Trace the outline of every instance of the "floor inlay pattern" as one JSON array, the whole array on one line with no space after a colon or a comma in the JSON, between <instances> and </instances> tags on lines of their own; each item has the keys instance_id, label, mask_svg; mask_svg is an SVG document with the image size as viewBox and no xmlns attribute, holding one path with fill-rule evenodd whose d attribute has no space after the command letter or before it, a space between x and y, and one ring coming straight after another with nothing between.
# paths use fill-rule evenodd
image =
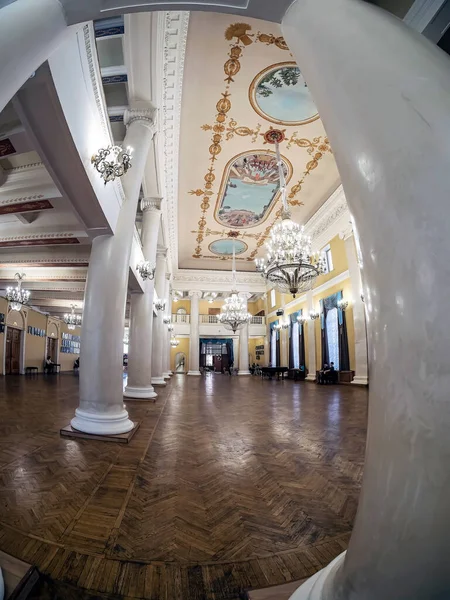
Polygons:
<instances>
[{"instance_id":1,"label":"floor inlay pattern","mask_svg":"<svg viewBox=\"0 0 450 600\"><path fill-rule=\"evenodd\" d=\"M36 566L54 580L114 597L178 600L236 600L244 590L281 584L309 576L346 548L354 519L361 480L366 430L367 390L350 386L317 386L303 382L282 382L214 375L198 378L175 375L166 389L159 388L157 403L128 402L129 415L142 425L129 445L59 438L59 428L68 423L77 405L78 378L67 375L34 378L10 377L0 379L0 549Z\"/></svg>"}]
</instances>

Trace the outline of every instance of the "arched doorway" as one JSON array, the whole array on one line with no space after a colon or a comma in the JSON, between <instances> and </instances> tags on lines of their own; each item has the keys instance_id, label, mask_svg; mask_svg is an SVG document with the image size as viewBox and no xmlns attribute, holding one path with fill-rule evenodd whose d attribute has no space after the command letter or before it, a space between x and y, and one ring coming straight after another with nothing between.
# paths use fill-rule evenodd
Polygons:
<instances>
[{"instance_id":1,"label":"arched doorway","mask_svg":"<svg viewBox=\"0 0 450 600\"><path fill-rule=\"evenodd\" d=\"M186 358L186 354L183 352L178 352L175 356L175 372L178 373L185 373L186 371L186 365L187 363Z\"/></svg>"}]
</instances>

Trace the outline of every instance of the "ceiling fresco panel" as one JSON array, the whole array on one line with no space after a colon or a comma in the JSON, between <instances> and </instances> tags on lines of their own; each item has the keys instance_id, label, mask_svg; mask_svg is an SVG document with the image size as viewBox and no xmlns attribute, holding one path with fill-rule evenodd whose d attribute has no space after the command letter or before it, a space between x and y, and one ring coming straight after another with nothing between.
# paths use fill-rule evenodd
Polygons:
<instances>
[{"instance_id":1,"label":"ceiling fresco panel","mask_svg":"<svg viewBox=\"0 0 450 600\"><path fill-rule=\"evenodd\" d=\"M238 270L254 271L254 258L264 255L263 245L274 223L280 218L281 206L278 175L274 153L273 136L278 138L286 177L289 203L295 220L303 224L323 203L340 183L336 164L323 126L307 85L282 36L279 25L254 19L239 22L231 15L195 12L190 18L184 73L181 122L179 188L178 192L179 216L179 268L229 269L233 239L236 243L236 260Z\"/></svg>"}]
</instances>

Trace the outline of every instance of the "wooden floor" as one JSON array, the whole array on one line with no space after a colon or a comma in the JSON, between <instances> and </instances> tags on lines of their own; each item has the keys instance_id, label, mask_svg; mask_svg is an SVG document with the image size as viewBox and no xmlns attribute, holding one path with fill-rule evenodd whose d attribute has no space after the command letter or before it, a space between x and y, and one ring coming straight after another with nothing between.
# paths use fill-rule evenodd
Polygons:
<instances>
[{"instance_id":1,"label":"wooden floor","mask_svg":"<svg viewBox=\"0 0 450 600\"><path fill-rule=\"evenodd\" d=\"M0 378L0 549L37 567L58 585L73 590L75 585L99 593L96 597L147 598L153 600L233 600L246 597L245 590L281 584L310 576L346 548L355 514L361 480L366 430L367 390L350 386L319 386L303 382L281 382L210 374L205 377L174 376L166 389L159 388L157 403L127 402L131 417L142 424L129 445L59 438L59 429L68 423L77 405L78 377L70 375ZM71 597L67 590L57 597Z\"/></svg>"}]
</instances>

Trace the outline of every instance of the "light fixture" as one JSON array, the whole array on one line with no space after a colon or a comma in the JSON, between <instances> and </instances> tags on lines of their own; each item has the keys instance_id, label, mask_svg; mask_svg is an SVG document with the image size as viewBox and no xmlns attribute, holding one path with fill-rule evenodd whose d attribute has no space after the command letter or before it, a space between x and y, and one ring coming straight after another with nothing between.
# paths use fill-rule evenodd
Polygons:
<instances>
[{"instance_id":1,"label":"light fixture","mask_svg":"<svg viewBox=\"0 0 450 600\"><path fill-rule=\"evenodd\" d=\"M277 323L273 328L277 331L281 331L282 327L281 323Z\"/></svg>"},{"instance_id":2,"label":"light fixture","mask_svg":"<svg viewBox=\"0 0 450 600\"><path fill-rule=\"evenodd\" d=\"M204 299L208 301L209 303L213 303L215 299L216 299L218 294L215 292L209 292L204 294Z\"/></svg>"},{"instance_id":3,"label":"light fixture","mask_svg":"<svg viewBox=\"0 0 450 600\"><path fill-rule=\"evenodd\" d=\"M284 319L281 323L281 328L286 330L287 329L289 328L290 324L288 319Z\"/></svg>"},{"instance_id":4,"label":"light fixture","mask_svg":"<svg viewBox=\"0 0 450 600\"><path fill-rule=\"evenodd\" d=\"M169 323L167 328L169 332L173 332L174 328L174 325L170 323Z\"/></svg>"},{"instance_id":5,"label":"light fixture","mask_svg":"<svg viewBox=\"0 0 450 600\"><path fill-rule=\"evenodd\" d=\"M17 281L17 285L15 288L7 287L6 294L6 298L10 303L11 309L16 311L20 311L23 306L28 303L30 296L30 291L21 288L23 278L25 277L25 273L16 273L14 277Z\"/></svg>"},{"instance_id":6,"label":"light fixture","mask_svg":"<svg viewBox=\"0 0 450 600\"><path fill-rule=\"evenodd\" d=\"M157 311L164 311L166 306L166 301L163 299L158 299L154 302L154 306Z\"/></svg>"},{"instance_id":7,"label":"light fixture","mask_svg":"<svg viewBox=\"0 0 450 600\"><path fill-rule=\"evenodd\" d=\"M297 319L298 323L303 324L307 322L308 318L309 317L303 315L303 314L298 316L297 315Z\"/></svg>"},{"instance_id":8,"label":"light fixture","mask_svg":"<svg viewBox=\"0 0 450 600\"><path fill-rule=\"evenodd\" d=\"M116 177L120 177L127 173L128 169L131 168L131 153L132 149L129 147L125 150L119 146L115 145L110 145L105 148L101 148L91 157L91 162L104 180L104 184L110 181L114 181Z\"/></svg>"},{"instance_id":9,"label":"light fixture","mask_svg":"<svg viewBox=\"0 0 450 600\"><path fill-rule=\"evenodd\" d=\"M172 336L170 340L170 343L171 347L177 347L179 345L179 341L176 337Z\"/></svg>"},{"instance_id":10,"label":"light fixture","mask_svg":"<svg viewBox=\"0 0 450 600\"><path fill-rule=\"evenodd\" d=\"M217 316L219 322L224 325L226 329L231 330L235 333L239 329L240 329L246 324L250 322L252 315L247 310L247 306L245 300L239 297L237 290L237 286L235 262L235 245L233 239L232 279L232 288L231 295L226 299L221 309L221 313Z\"/></svg>"},{"instance_id":11,"label":"light fixture","mask_svg":"<svg viewBox=\"0 0 450 600\"><path fill-rule=\"evenodd\" d=\"M277 163L279 171L280 192L283 206L281 216L282 220L272 228L269 242L266 243L267 253L267 261L262 258L255 260L256 268L267 281L283 293L290 293L294 297L299 293L305 292L311 289L318 275L325 272L325 259L321 256L311 254L311 239L304 235L302 226L292 221L286 198L287 191L283 166L278 143L284 139L284 133L278 130L270 130L270 137L265 136L266 142L275 143Z\"/></svg>"},{"instance_id":12,"label":"light fixture","mask_svg":"<svg viewBox=\"0 0 450 600\"><path fill-rule=\"evenodd\" d=\"M149 261L143 261L139 263L138 263L136 267L136 268L140 275L143 280L153 280L155 275L155 269L156 267L151 265Z\"/></svg>"},{"instance_id":13,"label":"light fixture","mask_svg":"<svg viewBox=\"0 0 450 600\"><path fill-rule=\"evenodd\" d=\"M315 311L310 311L309 316L309 317L311 320L315 320L319 318L320 317L320 313Z\"/></svg>"},{"instance_id":14,"label":"light fixture","mask_svg":"<svg viewBox=\"0 0 450 600\"><path fill-rule=\"evenodd\" d=\"M167 315L166 314L163 318L163 323L166 324L170 324L171 320L171 317Z\"/></svg>"},{"instance_id":15,"label":"light fixture","mask_svg":"<svg viewBox=\"0 0 450 600\"><path fill-rule=\"evenodd\" d=\"M348 300L342 299L337 302L337 307L343 311L344 311L348 308L349 302Z\"/></svg>"},{"instance_id":16,"label":"light fixture","mask_svg":"<svg viewBox=\"0 0 450 600\"><path fill-rule=\"evenodd\" d=\"M70 330L74 330L76 326L77 327L81 326L82 322L82 315L76 314L75 315L75 311L76 305L72 304L71 305L71 313L69 314L65 314L64 313L63 320L68 326L69 331Z\"/></svg>"}]
</instances>

